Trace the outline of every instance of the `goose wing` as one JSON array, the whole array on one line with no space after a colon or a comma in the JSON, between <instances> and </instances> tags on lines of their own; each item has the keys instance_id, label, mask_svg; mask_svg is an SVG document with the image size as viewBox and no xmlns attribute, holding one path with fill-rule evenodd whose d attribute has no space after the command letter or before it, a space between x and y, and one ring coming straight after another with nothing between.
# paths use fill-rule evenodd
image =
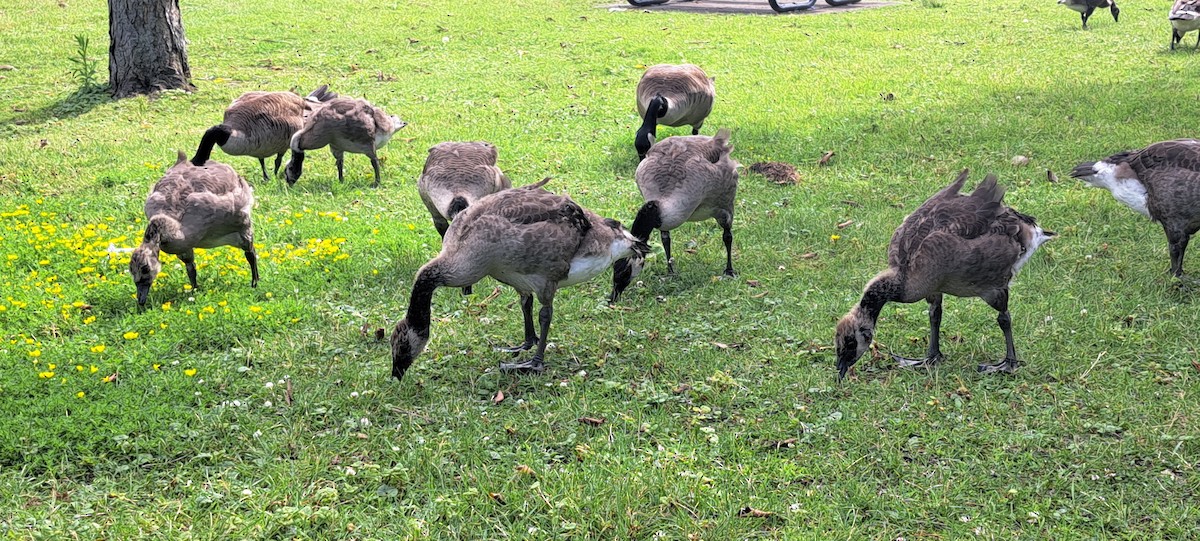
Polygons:
<instances>
[{"instance_id":1,"label":"goose wing","mask_svg":"<svg viewBox=\"0 0 1200 541\"><path fill-rule=\"evenodd\" d=\"M942 243L949 239L966 240L976 239L989 232L996 218L1002 209L1003 188L999 186L994 175L990 175L969 195L958 194L969 174L965 170L953 183L933 196L907 217L893 235L889 251L889 264L899 268L907 268L929 239L937 234Z\"/></svg>"}]
</instances>

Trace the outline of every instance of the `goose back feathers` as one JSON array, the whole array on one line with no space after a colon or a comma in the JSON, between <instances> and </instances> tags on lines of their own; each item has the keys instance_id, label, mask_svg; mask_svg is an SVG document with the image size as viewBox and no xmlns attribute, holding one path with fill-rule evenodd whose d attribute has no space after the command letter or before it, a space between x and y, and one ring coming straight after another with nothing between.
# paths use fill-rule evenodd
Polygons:
<instances>
[{"instance_id":1,"label":"goose back feathers","mask_svg":"<svg viewBox=\"0 0 1200 541\"><path fill-rule=\"evenodd\" d=\"M1072 175L1092 186L1109 190L1117 200L1161 225L1167 237L1171 261L1169 272L1176 277L1183 276L1183 260L1190 237L1200 229L1200 141L1192 139L1180 139L1155 143L1143 149L1117 153L1100 161L1082 163L1073 170Z\"/></svg>"},{"instance_id":2,"label":"goose back feathers","mask_svg":"<svg viewBox=\"0 0 1200 541\"><path fill-rule=\"evenodd\" d=\"M964 170L954 182L930 198L907 217L893 235L888 250L888 268L869 281L859 302L836 326L835 341L840 377L869 349L879 313L887 302L912 303L923 299L929 301L931 330L928 357L918 361L896 357L904 365L933 364L941 359L939 344L942 295L947 294L962 297L980 297L1000 313L997 320L1006 338L1006 356L999 364L979 366L981 371L1014 371L1018 364L1013 344L1007 304L1010 283L1039 245L1056 235L1042 229L1033 218L1002 205L1004 191L994 175L988 175L970 195L959 194L969 174Z\"/></svg>"},{"instance_id":3,"label":"goose back feathers","mask_svg":"<svg viewBox=\"0 0 1200 541\"><path fill-rule=\"evenodd\" d=\"M422 173L417 182L418 192L423 202L430 213L434 224L440 235L444 237L450 221L460 212L481 198L511 186L511 182L496 165L497 159L497 148L488 142L442 142L430 148Z\"/></svg>"},{"instance_id":4,"label":"goose back feathers","mask_svg":"<svg viewBox=\"0 0 1200 541\"><path fill-rule=\"evenodd\" d=\"M380 181L380 167L376 150L386 145L394 133L407 125L399 117L387 114L384 110L362 99L341 97L331 100L323 107L314 112L305 122L303 127L292 136L290 145L292 156L285 169L285 178L289 184L294 184L301 176L305 151L329 146L335 158L339 182L343 181L343 171L344 153L348 152L366 155L371 160L374 176L374 186L378 186Z\"/></svg>"},{"instance_id":5,"label":"goose back feathers","mask_svg":"<svg viewBox=\"0 0 1200 541\"><path fill-rule=\"evenodd\" d=\"M251 215L254 200L252 188L228 165L209 160L202 166L193 165L181 151L177 161L153 187L144 206L147 224L141 245L133 251L130 263L130 271L136 286L138 305L144 305L154 279L160 270L159 251L177 255L185 265L192 288L198 288L193 249L231 245L242 249L251 268L253 287L258 281L257 259L253 244L253 229Z\"/></svg>"},{"instance_id":6,"label":"goose back feathers","mask_svg":"<svg viewBox=\"0 0 1200 541\"><path fill-rule=\"evenodd\" d=\"M730 276L736 275L732 265L732 225L738 181L737 163L731 157L730 131L722 128L715 136L680 136L667 138L653 147L638 167L635 174L637 185L645 201L631 227L633 235L645 241L655 228L660 232L669 273L674 273L670 232L684 223L714 219L722 229L727 258L724 274ZM609 302L616 302L629 282L619 262Z\"/></svg>"},{"instance_id":7,"label":"goose back feathers","mask_svg":"<svg viewBox=\"0 0 1200 541\"><path fill-rule=\"evenodd\" d=\"M439 287L466 287L488 275L516 289L520 293L526 340L513 351L537 349L526 362L501 365L502 369L541 370L553 311L553 299L558 289L591 279L620 258L633 258L637 264L648 250L645 244L634 237L617 221L602 218L566 197L554 194L541 188L545 181L535 185L506 190L484 197L458 215L446 234L440 254L418 270L406 317L398 323L392 337L393 376L400 380L415 358L423 351L429 339L432 293ZM538 317L540 330L535 330L532 309L535 295L542 306Z\"/></svg>"},{"instance_id":8,"label":"goose back feathers","mask_svg":"<svg viewBox=\"0 0 1200 541\"><path fill-rule=\"evenodd\" d=\"M300 130L306 118L327 102L337 97L336 93L328 92L328 85L322 85L305 97L289 92L247 92L235 99L225 111L222 123L207 129L192 161L194 165L202 166L214 145L219 145L226 154L251 156L258 158L264 181L269 180L265 166L265 157L276 156L274 171L278 173L284 152L288 151L292 135Z\"/></svg>"},{"instance_id":9,"label":"goose back feathers","mask_svg":"<svg viewBox=\"0 0 1200 541\"><path fill-rule=\"evenodd\" d=\"M688 125L693 126L692 135L697 135L705 120L711 111L715 95L715 88L713 82L700 67L690 64L675 65L661 64L648 67L637 85L636 93L638 116L644 120L635 137L635 146L640 158L644 158L656 139L656 126L660 124L674 127Z\"/></svg>"}]
</instances>

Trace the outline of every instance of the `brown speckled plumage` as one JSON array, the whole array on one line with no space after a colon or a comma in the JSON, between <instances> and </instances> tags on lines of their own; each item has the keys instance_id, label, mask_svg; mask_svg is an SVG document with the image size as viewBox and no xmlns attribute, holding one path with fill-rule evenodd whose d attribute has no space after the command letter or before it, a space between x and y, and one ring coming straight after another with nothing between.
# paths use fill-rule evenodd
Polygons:
<instances>
[{"instance_id":1,"label":"brown speckled plumage","mask_svg":"<svg viewBox=\"0 0 1200 541\"><path fill-rule=\"evenodd\" d=\"M254 201L252 188L228 165L207 159L203 166L192 165L181 151L177 161L153 187L144 206L147 224L141 245L131 255L130 270L137 289L139 305L144 305L151 285L160 268L159 251L175 254L184 262L192 288L198 287L193 249L231 245L243 249L252 272L252 286L256 286L258 279L257 260L253 243L253 228L251 214Z\"/></svg>"},{"instance_id":2,"label":"brown speckled plumage","mask_svg":"<svg viewBox=\"0 0 1200 541\"><path fill-rule=\"evenodd\" d=\"M760 162L754 164L749 167L750 171L763 176L774 183L783 185L790 184L796 184L800 182L800 176L795 167L789 164L780 162Z\"/></svg>"},{"instance_id":3,"label":"brown speckled plumage","mask_svg":"<svg viewBox=\"0 0 1200 541\"><path fill-rule=\"evenodd\" d=\"M439 235L443 237L454 216L482 197L511 187L510 181L497 166L497 148L488 142L442 142L430 148L422 173L417 183L418 193L429 212Z\"/></svg>"},{"instance_id":4,"label":"brown speckled plumage","mask_svg":"<svg viewBox=\"0 0 1200 541\"><path fill-rule=\"evenodd\" d=\"M969 196L959 193L969 175L965 170L953 183L930 198L907 217L892 237L888 251L888 268L869 282L859 303L838 323L835 337L839 371L843 375L870 346L879 312L887 302L912 303L923 299L929 301L931 330L929 354L923 363L933 364L940 360L939 337L942 297L946 294L962 297L980 297L1000 313L997 320L1006 338L1006 357L999 364L980 366L983 371L1013 371L1017 366L1007 306L1010 282L1040 244L1054 235L1039 228L1034 219L1002 205L1004 191L994 175L988 175Z\"/></svg>"},{"instance_id":5,"label":"brown speckled plumage","mask_svg":"<svg viewBox=\"0 0 1200 541\"><path fill-rule=\"evenodd\" d=\"M382 109L362 99L340 97L330 101L307 118L302 128L293 135L291 142L292 157L285 169L285 178L291 185L302 175L302 165L306 151L329 146L335 158L339 182L343 180L344 152L364 154L371 160L374 176L374 187L380 184L380 167L376 150L386 145L394 133L407 124L398 117L389 115Z\"/></svg>"},{"instance_id":6,"label":"brown speckled plumage","mask_svg":"<svg viewBox=\"0 0 1200 541\"><path fill-rule=\"evenodd\" d=\"M692 125L692 134L696 136L712 109L715 96L715 88L713 82L700 67L690 64L673 65L661 64L648 67L639 81L636 91L638 116L644 121L635 138L635 145L640 157L644 157L656 138L656 125L675 126Z\"/></svg>"},{"instance_id":7,"label":"brown speckled plumage","mask_svg":"<svg viewBox=\"0 0 1200 541\"><path fill-rule=\"evenodd\" d=\"M588 280L607 269L615 260L631 256L640 260L648 249L616 221L605 219L583 208L566 196L557 195L541 188L543 181L537 185L501 191L482 198L458 215L446 234L440 254L418 270L406 317L398 323L392 338L393 376L400 380L416 356L423 351L429 336L431 299L437 287L466 287L488 276L513 287L520 295L525 327L525 341L516 350L537 349L527 362L510 366L515 369L541 370L556 290ZM532 311L535 295L542 306L539 313L540 333L534 330Z\"/></svg>"},{"instance_id":8,"label":"brown speckled plumage","mask_svg":"<svg viewBox=\"0 0 1200 541\"><path fill-rule=\"evenodd\" d=\"M1171 261L1169 272L1176 276L1182 276L1184 255L1191 236L1200 230L1200 142L1191 138L1154 143L1143 149L1118 153L1097 162L1087 162L1075 168L1071 175L1094 186L1107 189L1121 202L1159 223L1163 228L1168 240Z\"/></svg>"}]
</instances>

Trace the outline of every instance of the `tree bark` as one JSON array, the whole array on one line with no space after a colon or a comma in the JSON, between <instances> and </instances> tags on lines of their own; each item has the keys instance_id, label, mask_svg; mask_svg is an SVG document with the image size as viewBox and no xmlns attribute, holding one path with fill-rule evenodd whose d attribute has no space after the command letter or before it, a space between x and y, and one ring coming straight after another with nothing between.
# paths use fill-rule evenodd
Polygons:
<instances>
[{"instance_id":1,"label":"tree bark","mask_svg":"<svg viewBox=\"0 0 1200 541\"><path fill-rule=\"evenodd\" d=\"M108 0L110 40L109 57L109 81L112 94L115 98L154 93L170 89L196 90L190 82L191 73L187 58L186 42L178 0Z\"/></svg>"}]
</instances>

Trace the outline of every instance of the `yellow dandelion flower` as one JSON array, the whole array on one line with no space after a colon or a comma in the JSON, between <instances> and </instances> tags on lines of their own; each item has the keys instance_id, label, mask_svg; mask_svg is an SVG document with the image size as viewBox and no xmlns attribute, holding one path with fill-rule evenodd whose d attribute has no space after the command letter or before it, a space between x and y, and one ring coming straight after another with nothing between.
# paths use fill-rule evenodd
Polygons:
<instances>
[{"instance_id":1,"label":"yellow dandelion flower","mask_svg":"<svg viewBox=\"0 0 1200 541\"><path fill-rule=\"evenodd\" d=\"M86 393L82 391L78 391L75 396L78 398L84 398L85 394Z\"/></svg>"},{"instance_id":2,"label":"yellow dandelion flower","mask_svg":"<svg viewBox=\"0 0 1200 541\"><path fill-rule=\"evenodd\" d=\"M15 260L19 258L19 256L15 254L8 254L7 257L8 260L11 261Z\"/></svg>"},{"instance_id":3,"label":"yellow dandelion flower","mask_svg":"<svg viewBox=\"0 0 1200 541\"><path fill-rule=\"evenodd\" d=\"M40 349L35 349L28 352L28 356L35 358L40 357L42 353Z\"/></svg>"},{"instance_id":4,"label":"yellow dandelion flower","mask_svg":"<svg viewBox=\"0 0 1200 541\"><path fill-rule=\"evenodd\" d=\"M114 373L110 375L103 377L101 381L104 383L110 383L116 381L118 377L118 373Z\"/></svg>"},{"instance_id":5,"label":"yellow dandelion flower","mask_svg":"<svg viewBox=\"0 0 1200 541\"><path fill-rule=\"evenodd\" d=\"M411 223L407 223L406 226L410 231L416 229L416 227L415 225Z\"/></svg>"},{"instance_id":6,"label":"yellow dandelion flower","mask_svg":"<svg viewBox=\"0 0 1200 541\"><path fill-rule=\"evenodd\" d=\"M94 353L103 353L106 349L106 345L102 344L98 344L91 347L90 351Z\"/></svg>"},{"instance_id":7,"label":"yellow dandelion flower","mask_svg":"<svg viewBox=\"0 0 1200 541\"><path fill-rule=\"evenodd\" d=\"M172 303L169 301L162 304L161 309L164 311L170 311L172 307Z\"/></svg>"},{"instance_id":8,"label":"yellow dandelion flower","mask_svg":"<svg viewBox=\"0 0 1200 541\"><path fill-rule=\"evenodd\" d=\"M835 242L841 239L841 236L835 234L830 236L830 240Z\"/></svg>"},{"instance_id":9,"label":"yellow dandelion flower","mask_svg":"<svg viewBox=\"0 0 1200 541\"><path fill-rule=\"evenodd\" d=\"M168 324L164 322L159 324L161 329L165 329L168 328Z\"/></svg>"},{"instance_id":10,"label":"yellow dandelion flower","mask_svg":"<svg viewBox=\"0 0 1200 541\"><path fill-rule=\"evenodd\" d=\"M130 332L127 332L122 335L124 339L129 340L133 340L139 337L140 336L138 332L132 331L128 331Z\"/></svg>"},{"instance_id":11,"label":"yellow dandelion flower","mask_svg":"<svg viewBox=\"0 0 1200 541\"><path fill-rule=\"evenodd\" d=\"M192 368L190 369L186 369L184 370L184 374L189 377L194 377L197 373L197 369Z\"/></svg>"},{"instance_id":12,"label":"yellow dandelion flower","mask_svg":"<svg viewBox=\"0 0 1200 541\"><path fill-rule=\"evenodd\" d=\"M54 377L55 373L51 371L42 371L44 372L39 372L38 376L42 379L49 379Z\"/></svg>"},{"instance_id":13,"label":"yellow dandelion flower","mask_svg":"<svg viewBox=\"0 0 1200 541\"><path fill-rule=\"evenodd\" d=\"M99 371L98 367L94 365L90 365L89 370L90 373L95 373Z\"/></svg>"},{"instance_id":14,"label":"yellow dandelion flower","mask_svg":"<svg viewBox=\"0 0 1200 541\"><path fill-rule=\"evenodd\" d=\"M85 368L81 365L76 365L75 367L77 371L82 372L84 369Z\"/></svg>"},{"instance_id":15,"label":"yellow dandelion flower","mask_svg":"<svg viewBox=\"0 0 1200 541\"><path fill-rule=\"evenodd\" d=\"M96 316L89 316L83 320L84 325L93 323L96 319Z\"/></svg>"},{"instance_id":16,"label":"yellow dandelion flower","mask_svg":"<svg viewBox=\"0 0 1200 541\"><path fill-rule=\"evenodd\" d=\"M258 313L262 311L262 307L255 305L249 306L249 310L254 313Z\"/></svg>"},{"instance_id":17,"label":"yellow dandelion flower","mask_svg":"<svg viewBox=\"0 0 1200 541\"><path fill-rule=\"evenodd\" d=\"M56 369L57 367L57 365L53 363L49 363L48 365L48 369L52 371Z\"/></svg>"},{"instance_id":18,"label":"yellow dandelion flower","mask_svg":"<svg viewBox=\"0 0 1200 541\"><path fill-rule=\"evenodd\" d=\"M271 298L273 297L273 293L269 292L266 292L265 295L266 298Z\"/></svg>"},{"instance_id":19,"label":"yellow dandelion flower","mask_svg":"<svg viewBox=\"0 0 1200 541\"><path fill-rule=\"evenodd\" d=\"M152 369L156 371L159 371L161 367L161 364L157 363L156 363L152 365Z\"/></svg>"},{"instance_id":20,"label":"yellow dandelion flower","mask_svg":"<svg viewBox=\"0 0 1200 541\"><path fill-rule=\"evenodd\" d=\"M227 306L228 302L224 300L217 302L217 304L218 306L223 307Z\"/></svg>"}]
</instances>

